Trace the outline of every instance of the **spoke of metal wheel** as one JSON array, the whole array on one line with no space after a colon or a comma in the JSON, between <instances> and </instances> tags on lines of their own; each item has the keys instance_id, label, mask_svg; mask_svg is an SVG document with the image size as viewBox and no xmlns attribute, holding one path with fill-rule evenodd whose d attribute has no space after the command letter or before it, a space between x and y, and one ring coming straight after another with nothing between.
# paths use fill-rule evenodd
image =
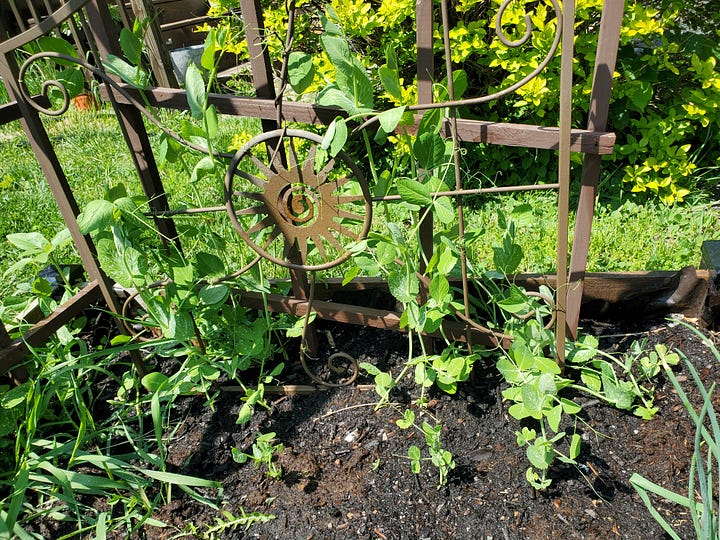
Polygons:
<instances>
[{"instance_id":1,"label":"spoke of metal wheel","mask_svg":"<svg viewBox=\"0 0 720 540\"><path fill-rule=\"evenodd\" d=\"M261 178L254 175L245 171L236 168L235 174L240 177L248 181L257 187L262 189L267 182Z\"/></svg>"},{"instance_id":2,"label":"spoke of metal wheel","mask_svg":"<svg viewBox=\"0 0 720 540\"><path fill-rule=\"evenodd\" d=\"M254 200L260 202L264 202L264 194L261 192L244 192L236 191L232 194L238 198L245 198Z\"/></svg>"},{"instance_id":3,"label":"spoke of metal wheel","mask_svg":"<svg viewBox=\"0 0 720 540\"><path fill-rule=\"evenodd\" d=\"M331 235L329 235L325 237L326 241L329 243L339 251L341 252L345 250L344 249L343 247L335 237Z\"/></svg>"},{"instance_id":4,"label":"spoke of metal wheel","mask_svg":"<svg viewBox=\"0 0 720 540\"><path fill-rule=\"evenodd\" d=\"M248 215L269 214L268 206L262 205L260 206L248 207L235 211L235 215Z\"/></svg>"},{"instance_id":5,"label":"spoke of metal wheel","mask_svg":"<svg viewBox=\"0 0 720 540\"><path fill-rule=\"evenodd\" d=\"M254 155L250 153L248 155L251 161L266 178L269 178L275 174L268 165ZM239 174L245 171L240 171L238 168L237 173ZM263 187L257 183L258 187Z\"/></svg>"},{"instance_id":6,"label":"spoke of metal wheel","mask_svg":"<svg viewBox=\"0 0 720 540\"><path fill-rule=\"evenodd\" d=\"M282 231L278 228L274 228L267 240L264 242L262 246L258 246L264 251L266 251L273 241L277 239L280 235Z\"/></svg>"},{"instance_id":7,"label":"spoke of metal wheel","mask_svg":"<svg viewBox=\"0 0 720 540\"><path fill-rule=\"evenodd\" d=\"M352 212L341 209L336 209L336 214L339 218L344 219L355 220L362 221L363 217L363 216L360 215Z\"/></svg>"},{"instance_id":8,"label":"spoke of metal wheel","mask_svg":"<svg viewBox=\"0 0 720 540\"><path fill-rule=\"evenodd\" d=\"M349 229L338 223L334 222L327 227L334 229L339 233L345 236L354 240L357 239L357 234L353 231Z\"/></svg>"},{"instance_id":9,"label":"spoke of metal wheel","mask_svg":"<svg viewBox=\"0 0 720 540\"><path fill-rule=\"evenodd\" d=\"M273 217L269 215L251 227L247 232L250 235L261 231L275 225Z\"/></svg>"},{"instance_id":10,"label":"spoke of metal wheel","mask_svg":"<svg viewBox=\"0 0 720 540\"><path fill-rule=\"evenodd\" d=\"M294 140L291 136L288 140L288 170L298 167L298 162L297 151L294 142Z\"/></svg>"}]
</instances>

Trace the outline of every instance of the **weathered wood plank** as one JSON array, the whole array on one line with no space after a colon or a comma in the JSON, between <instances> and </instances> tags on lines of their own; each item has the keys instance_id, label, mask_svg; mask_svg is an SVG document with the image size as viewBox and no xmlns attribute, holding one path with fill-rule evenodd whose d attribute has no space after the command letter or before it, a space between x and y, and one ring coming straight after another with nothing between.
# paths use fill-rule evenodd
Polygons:
<instances>
[{"instance_id":1,"label":"weathered wood plank","mask_svg":"<svg viewBox=\"0 0 720 540\"><path fill-rule=\"evenodd\" d=\"M0 349L0 374L4 373L20 362L28 352L30 347L36 347L42 345L48 337L81 313L88 307L103 297L99 282L95 280L89 284L49 316L36 324L20 338L14 340L8 345Z\"/></svg>"},{"instance_id":2,"label":"weathered wood plank","mask_svg":"<svg viewBox=\"0 0 720 540\"><path fill-rule=\"evenodd\" d=\"M557 149L559 142L559 129L534 125L499 123L458 119L458 133L461 140L467 142L478 142L543 149ZM219 113L240 116L257 117L264 120L274 120L276 116L275 100L217 94L209 94L209 102L215 105ZM315 124L329 124L334 118L345 114L341 109L299 102L283 102L283 115L287 121ZM571 151L604 154L611 154L615 141L615 133L573 129ZM184 90L161 88L149 88L145 92L151 105L158 107L185 110L188 106ZM138 92L125 84L126 91L139 96ZM107 89L102 87L102 94L107 97ZM117 96L119 102L125 102L121 96Z\"/></svg>"}]
</instances>

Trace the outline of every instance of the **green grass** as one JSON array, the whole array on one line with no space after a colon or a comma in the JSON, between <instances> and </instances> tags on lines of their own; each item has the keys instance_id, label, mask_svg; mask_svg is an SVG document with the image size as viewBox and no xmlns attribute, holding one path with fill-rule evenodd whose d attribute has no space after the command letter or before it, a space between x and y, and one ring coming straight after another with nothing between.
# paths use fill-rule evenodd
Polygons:
<instances>
[{"instance_id":1,"label":"green grass","mask_svg":"<svg viewBox=\"0 0 720 540\"><path fill-rule=\"evenodd\" d=\"M671 270L699 263L701 242L713 236L720 212L716 206L703 201L699 193L694 202L672 207L653 202L639 204L631 200L604 202L598 206L594 223L588 269L593 271ZM61 118L44 120L81 209L90 200L101 197L105 188L123 182L132 194L141 194L141 189L112 110L108 107L94 113L82 113L72 110ZM17 258L17 252L5 239L6 235L15 232L39 231L51 238L63 225L58 210L19 123L0 126L0 246L0 273L4 272ZM523 247L524 259L519 271L530 272L553 271L555 264L556 226L556 195L550 191L479 198L469 203L475 208L468 218L468 230L483 233L470 251L471 261L481 270L492 266L492 246L499 243L502 233L497 226L497 216L522 209L516 241ZM195 226L196 232L185 244L189 252L212 249L232 265L239 266L250 256L222 212L203 218L177 218L180 227ZM163 176L171 207L187 205L222 205L222 180L206 177L193 185L189 181L189 173L180 163L163 167ZM236 133L258 130L256 121L225 118L222 124L219 148L227 148ZM10 294L18 281L26 281L29 274L4 278L0 298ZM162 121L179 131L182 117L176 113L162 112ZM151 136L156 145L160 134L154 129ZM75 256L69 252L63 255L69 261Z\"/></svg>"}]
</instances>

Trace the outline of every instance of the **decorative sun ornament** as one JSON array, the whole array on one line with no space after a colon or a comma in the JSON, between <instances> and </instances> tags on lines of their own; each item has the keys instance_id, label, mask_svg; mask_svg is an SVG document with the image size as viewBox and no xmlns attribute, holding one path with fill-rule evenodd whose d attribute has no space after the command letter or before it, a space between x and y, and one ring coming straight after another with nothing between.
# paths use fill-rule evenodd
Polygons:
<instances>
[{"instance_id":1,"label":"decorative sun ornament","mask_svg":"<svg viewBox=\"0 0 720 540\"><path fill-rule=\"evenodd\" d=\"M366 237L372 220L372 206L368 186L360 170L348 155L342 151L333 158L320 148L322 138L316 134L300 130L284 130L280 129L262 134L252 139L235 154L228 169L225 181L225 199L227 212L234 227L246 243L262 257L287 268L311 271L331 268L347 260L350 255L348 248L351 244Z\"/></svg>"}]
</instances>

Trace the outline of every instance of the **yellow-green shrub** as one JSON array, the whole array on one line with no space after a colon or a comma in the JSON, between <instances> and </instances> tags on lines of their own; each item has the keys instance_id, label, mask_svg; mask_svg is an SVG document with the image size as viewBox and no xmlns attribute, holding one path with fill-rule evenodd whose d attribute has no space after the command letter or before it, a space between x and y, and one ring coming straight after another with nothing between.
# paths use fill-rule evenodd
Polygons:
<instances>
[{"instance_id":1,"label":"yellow-green shrub","mask_svg":"<svg viewBox=\"0 0 720 540\"><path fill-rule=\"evenodd\" d=\"M657 9L646 2L627 2L621 35L610 116L609 128L618 134L616 152L608 160L616 165L605 169L619 171L617 188L656 197L668 204L682 201L693 189L699 169L718 165L718 144L720 140L720 72L717 65L718 47L709 34L717 31L708 23L705 34L690 32L683 26L691 15L700 20L691 0L661 0ZM318 10L329 9L375 81L377 70L385 61L385 52L389 46L398 58L402 84L402 100L382 93L388 107L415 101L415 0L331 0L325 4L299 0L294 48L315 55L316 80L306 91L315 92L333 79L332 66L318 46ZM450 35L453 65L467 74L466 96L484 95L505 88L533 70L547 52L556 29L552 5L548 0L529 7L533 24L532 45L509 50L497 37L492 26L501 0L459 0L451 17ZM464 116L487 120L551 125L557 122L559 89L559 59L555 59L542 74L510 97L479 107L459 111ZM554 179L556 159L551 152L519 151L484 145L473 145L464 157L468 170L482 171L474 176L502 183ZM577 0L573 123L578 127L585 127L602 0ZM287 15L280 3L263 0L270 56L277 60L281 55ZM502 24L511 39L523 34L527 2L519 1L508 6ZM438 81L443 80L442 39L437 22L434 31ZM220 13L235 4L235 0L211 0L213 13Z\"/></svg>"}]
</instances>

